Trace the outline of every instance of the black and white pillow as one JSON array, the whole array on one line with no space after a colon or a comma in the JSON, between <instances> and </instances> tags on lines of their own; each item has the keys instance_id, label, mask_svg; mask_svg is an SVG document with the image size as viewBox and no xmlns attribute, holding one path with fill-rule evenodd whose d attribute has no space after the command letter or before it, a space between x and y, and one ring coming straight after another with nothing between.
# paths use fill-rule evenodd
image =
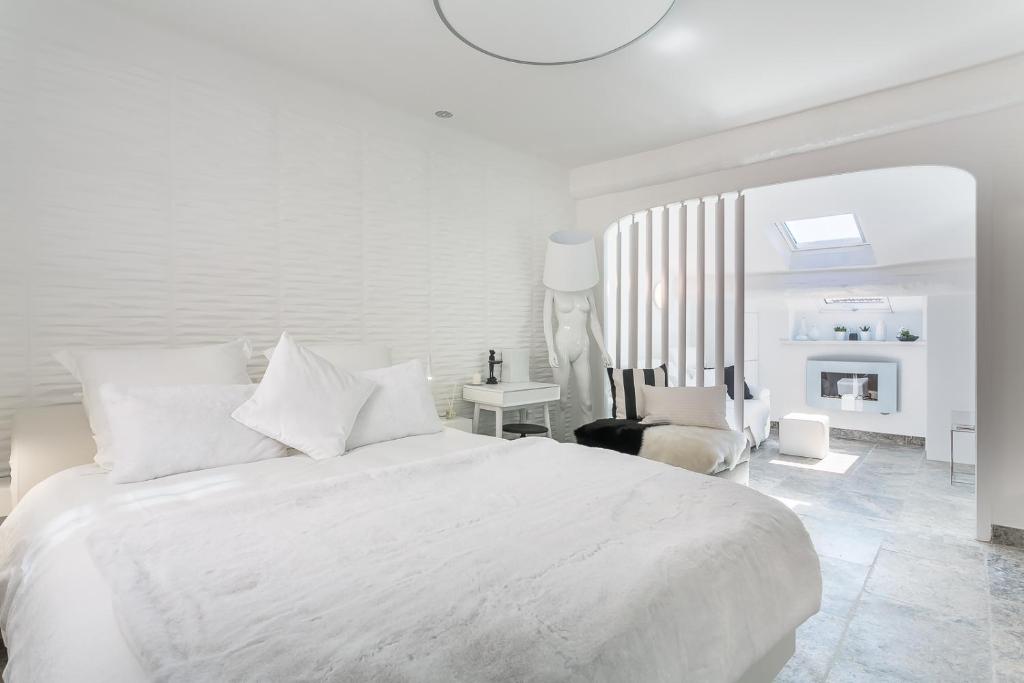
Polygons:
<instances>
[{"instance_id":1,"label":"black and white pillow","mask_svg":"<svg viewBox=\"0 0 1024 683\"><path fill-rule=\"evenodd\" d=\"M627 369L607 368L611 388L612 404L612 418L638 420L645 416L643 392L638 388L642 385L667 387L667 365L663 364L656 368L645 368Z\"/></svg>"}]
</instances>

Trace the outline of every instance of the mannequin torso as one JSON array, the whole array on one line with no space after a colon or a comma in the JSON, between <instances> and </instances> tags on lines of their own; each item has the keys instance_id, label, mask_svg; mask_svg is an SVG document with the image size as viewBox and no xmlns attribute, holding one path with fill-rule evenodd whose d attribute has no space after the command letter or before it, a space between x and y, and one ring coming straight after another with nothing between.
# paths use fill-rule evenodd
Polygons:
<instances>
[{"instance_id":1,"label":"mannequin torso","mask_svg":"<svg viewBox=\"0 0 1024 683\"><path fill-rule=\"evenodd\" d=\"M592 422L591 379L589 357L591 333L601 353L604 365L611 367L611 360L604 348L601 328L594 311L595 303L591 289L575 292L565 292L548 289L545 296L544 315L544 328L549 354L549 362L554 371L555 380L560 386L563 399L567 396L570 375L574 375L583 422Z\"/></svg>"},{"instance_id":2,"label":"mannequin torso","mask_svg":"<svg viewBox=\"0 0 1024 683\"><path fill-rule=\"evenodd\" d=\"M579 293L553 292L555 300L554 312L557 325L555 333L555 344L559 354L559 361L575 362L582 356L589 356L589 335L586 330L590 309L590 305L586 295Z\"/></svg>"}]
</instances>

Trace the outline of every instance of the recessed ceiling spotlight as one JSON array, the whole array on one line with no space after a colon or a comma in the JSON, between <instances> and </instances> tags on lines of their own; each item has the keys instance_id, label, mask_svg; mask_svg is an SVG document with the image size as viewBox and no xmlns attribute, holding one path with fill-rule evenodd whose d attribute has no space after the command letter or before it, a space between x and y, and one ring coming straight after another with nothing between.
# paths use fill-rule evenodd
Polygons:
<instances>
[{"instance_id":1,"label":"recessed ceiling spotlight","mask_svg":"<svg viewBox=\"0 0 1024 683\"><path fill-rule=\"evenodd\" d=\"M443 119L448 119L453 117L453 113L449 111L445 110L438 110L434 113L436 117Z\"/></svg>"},{"instance_id":2,"label":"recessed ceiling spotlight","mask_svg":"<svg viewBox=\"0 0 1024 683\"><path fill-rule=\"evenodd\" d=\"M432 0L439 19L453 35L470 47L494 58L527 65L560 65L580 63L613 53L641 39L655 28L671 10L676 0L561 0L554 2L547 0Z\"/></svg>"}]
</instances>

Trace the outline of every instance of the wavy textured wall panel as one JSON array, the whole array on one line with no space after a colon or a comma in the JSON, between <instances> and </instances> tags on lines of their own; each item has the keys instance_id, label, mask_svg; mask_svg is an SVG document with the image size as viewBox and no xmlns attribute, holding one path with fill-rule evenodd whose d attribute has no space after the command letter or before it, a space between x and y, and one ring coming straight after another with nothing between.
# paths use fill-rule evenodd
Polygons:
<instances>
[{"instance_id":1,"label":"wavy textured wall panel","mask_svg":"<svg viewBox=\"0 0 1024 683\"><path fill-rule=\"evenodd\" d=\"M24 203L27 192L24 171L18 166L22 156L20 131L25 124L26 111L19 103L25 89L23 81L26 69L23 60L24 50L17 35L0 28L0 461L8 451L12 411L30 392L29 298L28 275L28 236L24 223Z\"/></svg>"},{"instance_id":2,"label":"wavy textured wall panel","mask_svg":"<svg viewBox=\"0 0 1024 683\"><path fill-rule=\"evenodd\" d=\"M431 354L439 406L451 385L482 369L487 347L528 347L534 351L535 378L548 378L539 316L541 266L546 233L573 223L565 171L427 121L418 121L322 85L140 24L102 36L86 30L52 39L30 23L0 27L0 235L0 455L7 452L11 414L20 406L75 401L75 382L51 357L65 347L183 345L250 336L261 350L287 328L301 339L363 341L391 346L396 360ZM258 377L264 364L255 358L251 370Z\"/></svg>"}]
</instances>

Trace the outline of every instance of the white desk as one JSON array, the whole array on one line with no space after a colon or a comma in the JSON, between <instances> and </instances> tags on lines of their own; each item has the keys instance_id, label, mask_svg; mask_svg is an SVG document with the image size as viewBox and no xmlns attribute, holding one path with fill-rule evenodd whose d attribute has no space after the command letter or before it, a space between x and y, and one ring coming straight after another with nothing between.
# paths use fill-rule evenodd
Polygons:
<instances>
[{"instance_id":1,"label":"white desk","mask_svg":"<svg viewBox=\"0 0 1024 683\"><path fill-rule=\"evenodd\" d=\"M480 410L488 410L495 413L495 436L502 437L504 410L518 410L521 421L525 419L525 411L528 407L543 405L545 425L551 437L549 403L560 400L560 387L556 384L533 382L510 382L494 384L467 385L463 386L463 399L474 403L473 432L478 433Z\"/></svg>"}]
</instances>

